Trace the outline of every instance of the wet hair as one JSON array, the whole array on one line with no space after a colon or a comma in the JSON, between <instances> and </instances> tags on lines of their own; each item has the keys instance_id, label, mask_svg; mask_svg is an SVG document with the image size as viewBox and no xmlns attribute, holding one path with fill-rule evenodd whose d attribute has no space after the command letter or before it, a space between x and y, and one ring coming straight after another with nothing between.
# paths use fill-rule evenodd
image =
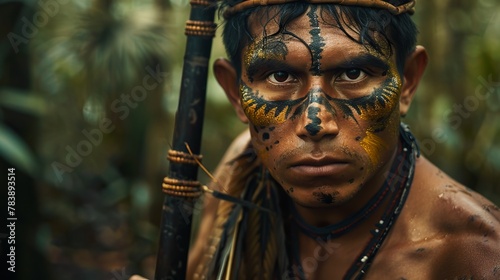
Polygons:
<instances>
[{"instance_id":1,"label":"wet hair","mask_svg":"<svg viewBox=\"0 0 500 280\"><path fill-rule=\"evenodd\" d=\"M358 43L372 48L383 55L384 45L389 47L389 55L395 52L398 71L402 74L406 58L415 49L418 31L409 14L393 15L387 10L355 6L348 6L333 4L323 4L318 6L323 21L339 27L349 38ZM308 8L313 4L301 1L296 1L285 4L268 6L259 6L247 9L226 19L223 31L223 41L228 55L239 76L241 72L241 61L242 49L253 40L248 20L250 15L257 14L252 19L260 20L263 26L271 22L276 22L279 27L278 34L286 30L287 25L307 12ZM224 0L220 7L222 13L227 6L233 6L242 0ZM388 0L392 4L399 5L408 2L408 0ZM353 32L359 35L359 39L353 37L347 32Z\"/></svg>"}]
</instances>

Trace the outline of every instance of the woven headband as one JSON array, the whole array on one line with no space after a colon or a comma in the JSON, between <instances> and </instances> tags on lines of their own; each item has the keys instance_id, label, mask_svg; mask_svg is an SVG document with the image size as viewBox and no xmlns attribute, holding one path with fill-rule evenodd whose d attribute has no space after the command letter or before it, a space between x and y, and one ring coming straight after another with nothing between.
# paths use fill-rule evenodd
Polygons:
<instances>
[{"instance_id":1,"label":"woven headband","mask_svg":"<svg viewBox=\"0 0 500 280\"><path fill-rule=\"evenodd\" d=\"M343 5L360 6L376 8L385 9L395 15L406 13L413 14L415 4L415 0L409 1L408 3L397 6L389 3L382 0L244 0L244 1L226 9L224 13L224 17L228 18L233 15L246 9L257 6L261 6L283 4L294 2L302 1L307 2L311 4L336 4Z\"/></svg>"}]
</instances>

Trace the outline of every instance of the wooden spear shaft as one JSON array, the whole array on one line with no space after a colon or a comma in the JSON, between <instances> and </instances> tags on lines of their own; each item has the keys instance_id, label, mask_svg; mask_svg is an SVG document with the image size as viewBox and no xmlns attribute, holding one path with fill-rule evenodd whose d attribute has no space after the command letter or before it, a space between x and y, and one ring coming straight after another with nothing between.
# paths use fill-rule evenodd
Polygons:
<instances>
[{"instance_id":1,"label":"wooden spear shaft","mask_svg":"<svg viewBox=\"0 0 500 280\"><path fill-rule=\"evenodd\" d=\"M186 143L194 154L199 154L200 150L206 95L206 89L209 61L213 37L215 33L214 17L215 13L215 6L212 1L202 0L192 0L190 16L186 26L187 42L183 68L180 96L175 121L172 150L183 153L188 153ZM155 280L164 280L185 279L190 242L192 215L194 207L195 199L179 195L165 194L160 229L160 236L155 275ZM168 177L171 181L197 181L198 165L170 159L170 165Z\"/></svg>"}]
</instances>

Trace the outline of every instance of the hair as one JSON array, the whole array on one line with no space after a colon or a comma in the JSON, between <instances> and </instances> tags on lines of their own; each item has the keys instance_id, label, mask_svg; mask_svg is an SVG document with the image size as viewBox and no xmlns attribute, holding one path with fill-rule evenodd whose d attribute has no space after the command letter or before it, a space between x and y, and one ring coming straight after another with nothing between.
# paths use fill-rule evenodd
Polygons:
<instances>
[{"instance_id":1,"label":"hair","mask_svg":"<svg viewBox=\"0 0 500 280\"><path fill-rule=\"evenodd\" d=\"M389 55L395 52L398 71L402 73L406 59L415 49L418 31L409 14L393 15L387 10L355 6L347 6L335 4L324 4L319 6L323 20L327 22L324 15L325 11L333 20L332 25L338 26L349 38L358 43L372 48L381 54L384 45L389 45ZM233 15L226 19L222 35L227 54L239 76L241 72L241 57L243 48L254 40L249 27L249 16L257 14L261 20L263 27L271 21L277 22L279 29L276 34L285 30L288 24L305 13L312 4L302 1L297 1L279 5L265 6L259 6L247 9ZM218 11L222 13L226 7L234 6L242 0L223 0ZM400 5L409 1L407 0L388 0L391 4ZM354 32L359 35L359 39L352 37L348 31ZM377 33L382 38L385 42L376 39Z\"/></svg>"}]
</instances>

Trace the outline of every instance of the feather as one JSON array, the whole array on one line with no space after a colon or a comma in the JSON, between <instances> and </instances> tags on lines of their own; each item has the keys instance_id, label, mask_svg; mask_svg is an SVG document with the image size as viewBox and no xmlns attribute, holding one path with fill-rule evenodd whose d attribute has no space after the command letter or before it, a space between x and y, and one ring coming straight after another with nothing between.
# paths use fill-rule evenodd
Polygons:
<instances>
[{"instance_id":1,"label":"feather","mask_svg":"<svg viewBox=\"0 0 500 280\"><path fill-rule=\"evenodd\" d=\"M243 200L233 196L225 194L221 192L214 190L210 189L206 186L202 186L203 190L204 191L209 193L216 198L237 204L248 208L255 209L273 214L274 214L272 210L262 207L253 203L249 201Z\"/></svg>"}]
</instances>

